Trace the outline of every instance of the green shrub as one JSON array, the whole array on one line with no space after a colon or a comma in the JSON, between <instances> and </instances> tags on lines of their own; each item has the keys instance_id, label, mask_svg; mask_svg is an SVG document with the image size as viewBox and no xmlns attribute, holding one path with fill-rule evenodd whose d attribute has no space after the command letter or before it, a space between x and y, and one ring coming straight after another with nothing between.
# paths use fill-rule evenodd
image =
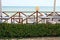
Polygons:
<instances>
[{"instance_id":1,"label":"green shrub","mask_svg":"<svg viewBox=\"0 0 60 40\"><path fill-rule=\"evenodd\" d=\"M0 38L14 38L27 37L46 37L44 36L48 37L46 36L50 37L55 36L60 36L60 24L11 24L5 23L1 23L0 26Z\"/></svg>"}]
</instances>

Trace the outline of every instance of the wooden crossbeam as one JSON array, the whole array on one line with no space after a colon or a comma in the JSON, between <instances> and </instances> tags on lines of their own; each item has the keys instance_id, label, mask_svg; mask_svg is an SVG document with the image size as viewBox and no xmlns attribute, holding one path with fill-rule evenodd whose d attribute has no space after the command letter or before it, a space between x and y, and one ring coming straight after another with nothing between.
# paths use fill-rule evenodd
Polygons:
<instances>
[{"instance_id":1,"label":"wooden crossbeam","mask_svg":"<svg viewBox=\"0 0 60 40\"><path fill-rule=\"evenodd\" d=\"M34 13L30 15L26 18L22 21L24 21L28 19L29 17L36 13L35 11ZM27 22L28 21L26 21L26 22Z\"/></svg>"},{"instance_id":2,"label":"wooden crossbeam","mask_svg":"<svg viewBox=\"0 0 60 40\"><path fill-rule=\"evenodd\" d=\"M22 12L19 12L22 14L27 17L27 15Z\"/></svg>"},{"instance_id":3,"label":"wooden crossbeam","mask_svg":"<svg viewBox=\"0 0 60 40\"><path fill-rule=\"evenodd\" d=\"M16 13L9 18L8 20L13 17L18 13L19 13L19 17L22 17L20 15L22 14L26 16L25 14L21 12L18 12ZM19 22L20 24L20 20L19 18Z\"/></svg>"},{"instance_id":4,"label":"wooden crossbeam","mask_svg":"<svg viewBox=\"0 0 60 40\"><path fill-rule=\"evenodd\" d=\"M21 18L11 18L11 19L16 21L16 22L20 23L21 22L14 19L23 19Z\"/></svg>"},{"instance_id":5,"label":"wooden crossbeam","mask_svg":"<svg viewBox=\"0 0 60 40\"><path fill-rule=\"evenodd\" d=\"M7 16L10 16L4 12L1 12Z\"/></svg>"},{"instance_id":6,"label":"wooden crossbeam","mask_svg":"<svg viewBox=\"0 0 60 40\"><path fill-rule=\"evenodd\" d=\"M17 14L19 12L16 13L9 18L8 20Z\"/></svg>"}]
</instances>

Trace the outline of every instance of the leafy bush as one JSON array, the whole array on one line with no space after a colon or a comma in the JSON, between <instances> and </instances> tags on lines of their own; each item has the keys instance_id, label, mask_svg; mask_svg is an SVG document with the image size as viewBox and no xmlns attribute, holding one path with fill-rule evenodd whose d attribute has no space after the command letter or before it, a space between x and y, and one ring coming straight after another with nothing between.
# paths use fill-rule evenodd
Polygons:
<instances>
[{"instance_id":1,"label":"leafy bush","mask_svg":"<svg viewBox=\"0 0 60 40\"><path fill-rule=\"evenodd\" d=\"M56 36L60 36L60 24L11 24L5 23L1 23L0 26L0 38L7 38L5 37L10 38L14 38L27 37L44 37L47 36L45 37L50 36L48 37Z\"/></svg>"}]
</instances>

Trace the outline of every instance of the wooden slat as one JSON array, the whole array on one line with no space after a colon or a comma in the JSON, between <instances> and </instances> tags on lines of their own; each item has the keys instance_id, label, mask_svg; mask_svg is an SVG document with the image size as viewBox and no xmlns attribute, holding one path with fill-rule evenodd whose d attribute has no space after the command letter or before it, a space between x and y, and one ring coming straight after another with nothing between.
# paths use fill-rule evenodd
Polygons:
<instances>
[{"instance_id":1,"label":"wooden slat","mask_svg":"<svg viewBox=\"0 0 60 40\"><path fill-rule=\"evenodd\" d=\"M23 20L24 21L34 14L37 12L35 12Z\"/></svg>"}]
</instances>

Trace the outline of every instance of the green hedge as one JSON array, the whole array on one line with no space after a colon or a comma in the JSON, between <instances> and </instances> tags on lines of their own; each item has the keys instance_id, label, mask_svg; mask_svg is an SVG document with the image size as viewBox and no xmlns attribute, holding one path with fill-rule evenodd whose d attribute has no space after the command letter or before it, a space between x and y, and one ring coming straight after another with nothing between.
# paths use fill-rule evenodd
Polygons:
<instances>
[{"instance_id":1,"label":"green hedge","mask_svg":"<svg viewBox=\"0 0 60 40\"><path fill-rule=\"evenodd\" d=\"M45 37L50 36L48 37L52 36L50 37L55 36L60 36L60 24L11 24L5 23L1 23L0 26L0 38L14 38L27 37L43 37L47 36Z\"/></svg>"}]
</instances>

